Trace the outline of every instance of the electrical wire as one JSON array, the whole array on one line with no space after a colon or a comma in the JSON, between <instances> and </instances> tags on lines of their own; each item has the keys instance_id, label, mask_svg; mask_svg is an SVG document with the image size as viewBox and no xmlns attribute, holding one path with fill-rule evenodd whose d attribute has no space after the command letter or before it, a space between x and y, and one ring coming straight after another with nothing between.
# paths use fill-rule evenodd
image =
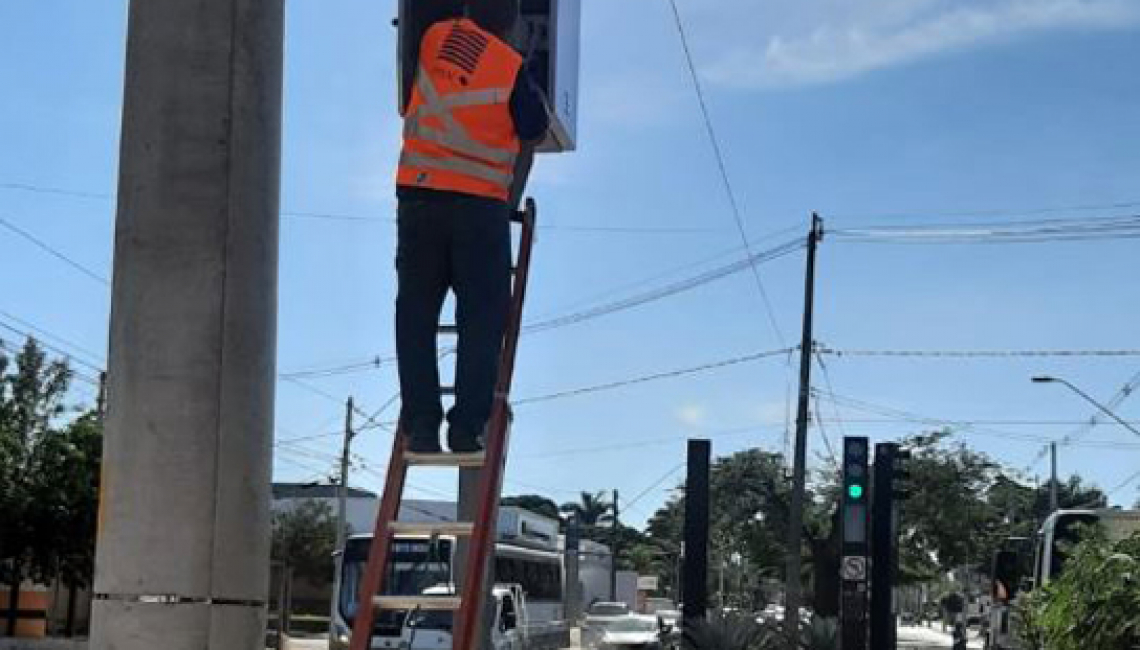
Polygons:
<instances>
[{"instance_id":1,"label":"electrical wire","mask_svg":"<svg viewBox=\"0 0 1140 650\"><path fill-rule=\"evenodd\" d=\"M745 250L749 255L751 272L773 331L782 347L787 347L786 340L779 326L768 294L751 253L751 247L747 236L741 211L727 168L721 145L712 121L711 115L694 61L684 25L676 0L669 0L688 70L699 106L708 139L713 152L738 233Z\"/></svg>"},{"instance_id":2,"label":"electrical wire","mask_svg":"<svg viewBox=\"0 0 1140 650\"><path fill-rule=\"evenodd\" d=\"M609 302L525 325L522 329L521 335L538 333L578 324L608 315L635 308L691 290L747 269L750 263L763 263L784 257L804 247L805 243L797 239L788 241L774 247L674 282ZM337 366L283 374L282 379L289 380L305 375L327 377L348 372L355 372L357 368L374 363L378 357L383 364L397 361L396 355L383 355L351 364L341 364ZM454 354L455 350L453 346L441 351L440 358Z\"/></svg>"},{"instance_id":3,"label":"electrical wire","mask_svg":"<svg viewBox=\"0 0 1140 650\"><path fill-rule=\"evenodd\" d=\"M934 224L909 227L845 228L829 230L829 236L836 240L859 243L969 244L974 243L1041 243L1065 241L1084 241L1104 239L1125 239L1140 238L1140 213L1119 216L1070 219L1037 220L1030 222L996 222L971 225L951 224Z\"/></svg>"},{"instance_id":4,"label":"electrical wire","mask_svg":"<svg viewBox=\"0 0 1140 650\"><path fill-rule=\"evenodd\" d=\"M775 260L797 251L805 246L805 241L793 240L763 251L749 255L745 258L713 269L694 276L624 298L573 313L523 326L523 333L530 334L565 327L637 307L685 292L748 269L752 265Z\"/></svg>"},{"instance_id":5,"label":"electrical wire","mask_svg":"<svg viewBox=\"0 0 1140 650\"><path fill-rule=\"evenodd\" d=\"M1140 201L1124 201L1098 204L1082 204L1066 206L1055 206L1020 209L995 209L964 211L916 211L885 213L829 213L829 218L848 219L872 219L893 220L962 217L982 217L1035 215L1070 212L1081 212L1114 210L1140 207Z\"/></svg>"},{"instance_id":6,"label":"electrical wire","mask_svg":"<svg viewBox=\"0 0 1140 650\"><path fill-rule=\"evenodd\" d=\"M816 355L828 355L840 357L899 357L922 358L1023 358L1046 357L1131 357L1140 356L1140 349L1099 349L1071 350L1056 349L1052 350L896 350L838 349L821 347L816 350Z\"/></svg>"},{"instance_id":7,"label":"electrical wire","mask_svg":"<svg viewBox=\"0 0 1140 650\"><path fill-rule=\"evenodd\" d=\"M93 280L109 288L110 282L104 276L77 261L25 230L12 223L0 215L0 226L14 233L59 260Z\"/></svg>"},{"instance_id":8,"label":"electrical wire","mask_svg":"<svg viewBox=\"0 0 1140 650\"><path fill-rule=\"evenodd\" d=\"M84 364L94 369L102 370L105 365L102 356L82 346L35 325L4 310L0 310L0 326L13 331L18 331L7 325L3 325L3 320L8 320L50 339L54 339L58 343L72 348L90 359L94 359L96 363ZM69 358L78 359L76 354L68 353ZM26 335L31 338L30 334Z\"/></svg>"},{"instance_id":9,"label":"electrical wire","mask_svg":"<svg viewBox=\"0 0 1140 650\"><path fill-rule=\"evenodd\" d=\"M672 468L637 495L622 505L623 509L630 509L635 507L638 502L652 491L677 473L677 472L686 467L687 463L683 462Z\"/></svg>"},{"instance_id":10,"label":"electrical wire","mask_svg":"<svg viewBox=\"0 0 1140 650\"><path fill-rule=\"evenodd\" d=\"M571 397L612 390L629 386L688 375L773 357L785 354L788 350L771 350L731 358L704 364L630 378L612 382L566 390L548 394L529 397L514 401L514 406L519 406L556 400Z\"/></svg>"}]
</instances>

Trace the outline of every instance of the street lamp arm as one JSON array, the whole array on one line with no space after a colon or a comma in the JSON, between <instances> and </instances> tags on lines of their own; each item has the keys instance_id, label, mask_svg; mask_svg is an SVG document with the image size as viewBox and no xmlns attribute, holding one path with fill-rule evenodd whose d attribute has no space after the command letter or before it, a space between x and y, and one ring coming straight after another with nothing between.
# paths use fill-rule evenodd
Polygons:
<instances>
[{"instance_id":1,"label":"street lamp arm","mask_svg":"<svg viewBox=\"0 0 1140 650\"><path fill-rule=\"evenodd\" d=\"M1087 401L1095 406L1097 409L1106 414L1133 433L1140 437L1140 431L1102 404L1068 381L1062 378L1053 378L1053 381L1063 384Z\"/></svg>"}]
</instances>

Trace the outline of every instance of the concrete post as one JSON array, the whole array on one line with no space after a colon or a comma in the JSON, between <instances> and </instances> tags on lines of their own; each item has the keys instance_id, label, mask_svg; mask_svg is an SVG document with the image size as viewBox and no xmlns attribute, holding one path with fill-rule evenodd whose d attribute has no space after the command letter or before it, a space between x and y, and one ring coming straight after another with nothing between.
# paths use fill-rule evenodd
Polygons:
<instances>
[{"instance_id":1,"label":"concrete post","mask_svg":"<svg viewBox=\"0 0 1140 650\"><path fill-rule=\"evenodd\" d=\"M250 650L263 648L269 574L269 496L275 361L283 6L281 0L133 0L130 7L109 358L108 400L91 650Z\"/></svg>"}]
</instances>

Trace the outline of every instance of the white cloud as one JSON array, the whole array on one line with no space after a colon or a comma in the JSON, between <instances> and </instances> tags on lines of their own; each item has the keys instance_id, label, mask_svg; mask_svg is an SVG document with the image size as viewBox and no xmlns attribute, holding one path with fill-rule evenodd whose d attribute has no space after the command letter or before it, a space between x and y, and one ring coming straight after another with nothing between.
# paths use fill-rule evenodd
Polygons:
<instances>
[{"instance_id":1,"label":"white cloud","mask_svg":"<svg viewBox=\"0 0 1140 650\"><path fill-rule=\"evenodd\" d=\"M678 408L676 414L677 418L684 424L690 427L699 427L705 420L706 411L704 407L698 404L687 404Z\"/></svg>"},{"instance_id":2,"label":"white cloud","mask_svg":"<svg viewBox=\"0 0 1140 650\"><path fill-rule=\"evenodd\" d=\"M714 83L746 88L832 82L883 68L907 63L940 53L1000 42L1028 34L1065 29L1110 29L1130 26L1140 22L1140 3L1136 0L882 0L865 0L838 8L829 0L819 0L806 8L768 15L770 29L735 33L726 39L723 24L714 42L702 43L712 56L702 72ZM697 21L698 36L718 21L706 8ZM731 11L747 11L735 1L727 3Z\"/></svg>"}]
</instances>

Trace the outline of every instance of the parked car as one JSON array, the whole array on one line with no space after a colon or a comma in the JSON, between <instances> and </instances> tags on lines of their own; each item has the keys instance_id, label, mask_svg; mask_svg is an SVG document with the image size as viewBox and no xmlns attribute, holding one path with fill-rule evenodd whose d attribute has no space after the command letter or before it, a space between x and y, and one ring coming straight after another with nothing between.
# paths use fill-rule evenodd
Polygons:
<instances>
[{"instance_id":1,"label":"parked car","mask_svg":"<svg viewBox=\"0 0 1140 650\"><path fill-rule=\"evenodd\" d=\"M595 626L586 641L586 647L592 650L662 650L665 646L665 631L660 626L657 617L641 615L627 615L608 620Z\"/></svg>"}]
</instances>

